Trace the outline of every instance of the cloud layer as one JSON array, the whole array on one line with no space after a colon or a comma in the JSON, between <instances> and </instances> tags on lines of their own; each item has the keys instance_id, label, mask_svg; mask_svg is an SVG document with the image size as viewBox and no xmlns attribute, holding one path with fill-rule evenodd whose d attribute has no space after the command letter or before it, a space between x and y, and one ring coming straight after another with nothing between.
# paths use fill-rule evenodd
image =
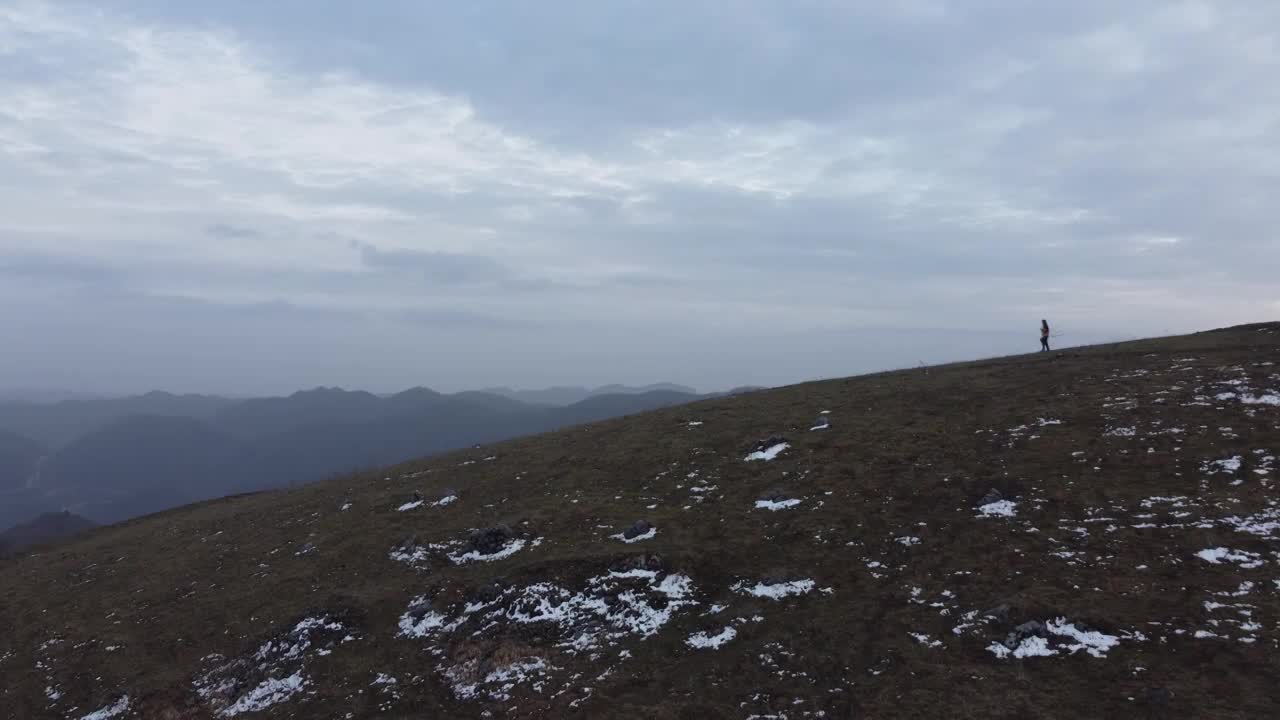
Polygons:
<instances>
[{"instance_id":1,"label":"cloud layer","mask_svg":"<svg viewBox=\"0 0 1280 720\"><path fill-rule=\"evenodd\" d=\"M671 379L707 386L790 380L1019 349L1046 315L1078 341L1148 335L1277 316L1280 251L1272 190L1280 153L1280 11L1271 2L1084 2L1053 8L994 1L807 2L444 4L386 3L359 13L345 3L87 4L20 3L0 10L0 332L25 342L0 368L16 384L127 391L156 386L251 393L333 382L382 389L420 383L441 387Z\"/></svg>"}]
</instances>

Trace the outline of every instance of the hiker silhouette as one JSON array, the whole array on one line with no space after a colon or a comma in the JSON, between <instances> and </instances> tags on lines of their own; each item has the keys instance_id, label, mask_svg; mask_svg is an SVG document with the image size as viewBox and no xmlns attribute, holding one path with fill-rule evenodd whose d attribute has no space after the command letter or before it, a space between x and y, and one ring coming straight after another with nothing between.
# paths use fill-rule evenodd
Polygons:
<instances>
[{"instance_id":1,"label":"hiker silhouette","mask_svg":"<svg viewBox=\"0 0 1280 720\"><path fill-rule=\"evenodd\" d=\"M1047 320L1042 319L1042 322L1040 332L1040 340L1042 348L1041 352L1049 352L1050 350L1049 340L1050 336L1050 327Z\"/></svg>"}]
</instances>

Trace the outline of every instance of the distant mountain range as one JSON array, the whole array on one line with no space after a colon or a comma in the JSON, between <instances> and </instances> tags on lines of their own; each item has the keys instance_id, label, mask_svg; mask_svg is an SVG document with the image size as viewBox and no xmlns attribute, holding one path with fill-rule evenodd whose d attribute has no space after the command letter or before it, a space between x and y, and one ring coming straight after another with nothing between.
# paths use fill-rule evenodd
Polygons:
<instances>
[{"instance_id":1,"label":"distant mountain range","mask_svg":"<svg viewBox=\"0 0 1280 720\"><path fill-rule=\"evenodd\" d=\"M65 511L61 512L43 514L30 521L13 527L0 533L0 557L17 553L29 548L61 540L76 535L98 525L82 517Z\"/></svg>"},{"instance_id":2,"label":"distant mountain range","mask_svg":"<svg viewBox=\"0 0 1280 720\"><path fill-rule=\"evenodd\" d=\"M205 499L296 484L451 450L694 401L702 397L688 387L666 384L644 387L562 388L539 391L503 391L444 394L420 387L389 396L323 387L282 397L239 400L220 397L156 392L127 398L66 400L54 403L0 403L0 529L51 511L70 510L98 523L110 523Z\"/></svg>"},{"instance_id":3,"label":"distant mountain range","mask_svg":"<svg viewBox=\"0 0 1280 720\"><path fill-rule=\"evenodd\" d=\"M608 385L592 389L571 386L563 387L553 387L540 390L514 390L504 387L486 388L482 392L498 395L523 402L532 404L565 406L581 402L591 397L602 395L632 395L653 392L673 392L694 395L698 392L689 387L668 383L660 383L641 387L632 387L621 385Z\"/></svg>"}]
</instances>

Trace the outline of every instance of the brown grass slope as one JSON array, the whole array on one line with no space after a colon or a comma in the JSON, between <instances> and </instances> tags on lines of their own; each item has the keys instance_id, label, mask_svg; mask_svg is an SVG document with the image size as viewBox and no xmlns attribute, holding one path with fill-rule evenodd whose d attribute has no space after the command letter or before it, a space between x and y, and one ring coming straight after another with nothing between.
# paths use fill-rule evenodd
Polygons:
<instances>
[{"instance_id":1,"label":"brown grass slope","mask_svg":"<svg viewBox=\"0 0 1280 720\"><path fill-rule=\"evenodd\" d=\"M1270 325L814 383L695 404L496 445L303 488L224 499L100 529L62 547L0 563L0 715L11 718L361 717L658 718L1168 717L1257 718L1280 715L1280 460L1280 408L1266 403L1280 388L1280 325ZM1015 504L1014 517L983 517L976 507L992 488ZM758 443L778 435L791 445L772 461L743 461ZM611 537L643 518L657 528L654 538L627 544ZM785 510L755 509L761 498L801 500ZM511 530L471 540L471 530L501 525ZM831 428L810 431L823 410ZM775 600L753 590L796 593ZM418 490L424 504L402 512Z\"/></svg>"}]
</instances>

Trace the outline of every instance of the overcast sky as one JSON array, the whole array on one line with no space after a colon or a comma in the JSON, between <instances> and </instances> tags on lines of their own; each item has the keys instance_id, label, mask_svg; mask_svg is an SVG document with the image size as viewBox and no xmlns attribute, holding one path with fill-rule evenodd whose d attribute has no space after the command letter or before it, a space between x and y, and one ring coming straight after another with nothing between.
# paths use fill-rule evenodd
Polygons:
<instances>
[{"instance_id":1,"label":"overcast sky","mask_svg":"<svg viewBox=\"0 0 1280 720\"><path fill-rule=\"evenodd\" d=\"M489 385L677 381L708 389L785 382L1038 348L1037 323L1048 317L1064 344L1178 332L1280 317L1280 3L1270 0L1031 3L1020 0L718 0L534 2L119 1L36 3L0 3L0 387L272 393L325 384L385 391L421 384L448 391Z\"/></svg>"}]
</instances>

